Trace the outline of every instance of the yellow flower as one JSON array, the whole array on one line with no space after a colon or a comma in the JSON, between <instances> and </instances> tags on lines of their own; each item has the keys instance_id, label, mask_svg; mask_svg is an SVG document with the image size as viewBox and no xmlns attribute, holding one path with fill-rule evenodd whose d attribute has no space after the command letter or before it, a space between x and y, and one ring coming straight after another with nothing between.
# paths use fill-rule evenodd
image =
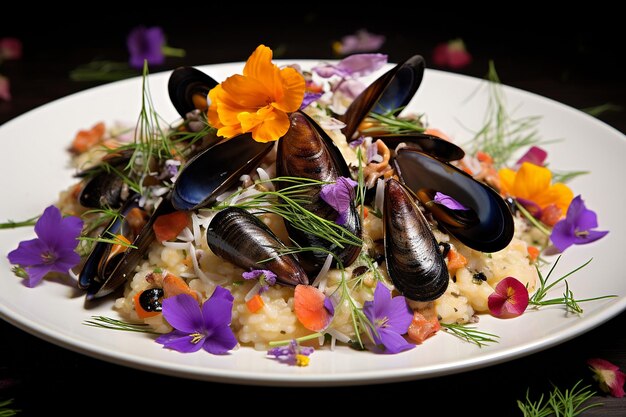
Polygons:
<instances>
[{"instance_id":1,"label":"yellow flower","mask_svg":"<svg viewBox=\"0 0 626 417\"><path fill-rule=\"evenodd\" d=\"M547 168L530 163L524 162L517 172L507 168L498 170L501 186L501 191L505 194L518 198L529 200L535 203L543 209L553 204L560 209L562 213L566 213L568 207L573 198L573 193L569 187L561 183L551 184L552 176L551 171Z\"/></svg>"},{"instance_id":2,"label":"yellow flower","mask_svg":"<svg viewBox=\"0 0 626 417\"><path fill-rule=\"evenodd\" d=\"M304 98L305 86L304 78L293 68L279 68L271 62L272 56L272 49L260 44L247 61L243 71L243 75L234 75L228 78L209 92L210 105L208 111L208 119L210 124L218 130L217 134L222 137L231 138L243 133L251 132L253 139L259 142L275 141L284 135L289 128L290 123L287 113L298 110Z\"/></svg>"}]
</instances>

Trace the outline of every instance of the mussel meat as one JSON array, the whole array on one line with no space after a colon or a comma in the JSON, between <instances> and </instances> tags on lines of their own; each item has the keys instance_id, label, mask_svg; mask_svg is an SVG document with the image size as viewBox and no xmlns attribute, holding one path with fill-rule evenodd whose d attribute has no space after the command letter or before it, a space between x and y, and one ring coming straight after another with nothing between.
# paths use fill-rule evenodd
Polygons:
<instances>
[{"instance_id":1,"label":"mussel meat","mask_svg":"<svg viewBox=\"0 0 626 417\"><path fill-rule=\"evenodd\" d=\"M383 216L384 222L384 244L387 270L394 285L405 297L417 301L429 301L437 299L445 292L449 281L449 274L438 244L434 237L427 221L415 202L410 192L400 183L394 179L389 179L385 185Z\"/></svg>"},{"instance_id":2,"label":"mussel meat","mask_svg":"<svg viewBox=\"0 0 626 417\"><path fill-rule=\"evenodd\" d=\"M215 80L203 72L192 67L180 67L173 71L169 79L168 86L168 90L171 101L181 117L185 118L187 113L197 109L204 112L208 109L207 98L208 92L218 84Z\"/></svg>"},{"instance_id":3,"label":"mussel meat","mask_svg":"<svg viewBox=\"0 0 626 417\"><path fill-rule=\"evenodd\" d=\"M380 114L406 106L414 96L421 83L425 68L424 60L420 55L415 55L387 72L380 77L369 86L353 101L344 114L340 118L346 125L342 130L348 141L356 139L354 136L363 120L372 112Z\"/></svg>"},{"instance_id":4,"label":"mussel meat","mask_svg":"<svg viewBox=\"0 0 626 417\"><path fill-rule=\"evenodd\" d=\"M274 143L262 143L254 141L249 134L244 134L222 142L207 149L187 162L180 173L174 185L172 196L172 203L177 210L191 210L208 205L215 201L216 197L235 183L241 175L250 171L258 165L266 154L273 148Z\"/></svg>"},{"instance_id":5,"label":"mussel meat","mask_svg":"<svg viewBox=\"0 0 626 417\"><path fill-rule=\"evenodd\" d=\"M284 137L280 139L278 146L276 167L278 176L300 177L327 182L335 182L339 176L349 177L350 173L347 165L336 146L324 131L311 119L303 113L295 112L290 115L290 128ZM342 248L318 237L305 233L286 222L287 229L291 239L302 247L321 247L337 255L344 266L349 266L357 257L361 250L361 246L346 245ZM338 218L338 213L320 197L321 186L311 186L306 192L307 203L302 205L305 209L327 220L334 221ZM311 251L302 253L301 259L305 270L311 275L317 273L322 267L327 257L327 253ZM347 219L343 227L350 233L360 238L361 234L361 225L360 218L353 201L351 203Z\"/></svg>"},{"instance_id":6,"label":"mussel meat","mask_svg":"<svg viewBox=\"0 0 626 417\"><path fill-rule=\"evenodd\" d=\"M395 160L396 169L402 180L417 196L419 200L432 214L443 229L471 248L483 252L494 252L505 248L510 242L514 233L514 222L513 217L506 203L495 190L455 167L414 149L406 148L398 150ZM431 201L437 191L451 197L464 206L469 210L449 210Z\"/></svg>"},{"instance_id":7,"label":"mussel meat","mask_svg":"<svg viewBox=\"0 0 626 417\"><path fill-rule=\"evenodd\" d=\"M287 285L309 284L309 278L294 255L281 253L281 249L287 248L262 221L245 210L235 207L229 207L218 212L211 221L207 230L207 241L210 248L215 254L232 263L244 269L261 269L273 271L277 276L277 282Z\"/></svg>"}]
</instances>

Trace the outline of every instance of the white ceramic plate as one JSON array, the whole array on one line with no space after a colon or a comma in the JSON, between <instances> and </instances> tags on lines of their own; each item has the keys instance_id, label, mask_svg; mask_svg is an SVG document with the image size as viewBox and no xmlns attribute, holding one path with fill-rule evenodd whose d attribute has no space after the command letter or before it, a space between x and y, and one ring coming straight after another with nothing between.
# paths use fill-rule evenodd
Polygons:
<instances>
[{"instance_id":1,"label":"white ceramic plate","mask_svg":"<svg viewBox=\"0 0 626 417\"><path fill-rule=\"evenodd\" d=\"M585 311L582 317L566 315L561 307L528 312L515 320L498 320L484 315L478 325L481 330L501 335L500 343L480 348L442 333L414 349L398 355L378 355L342 347L333 352L322 350L314 353L309 368L290 367L266 358L264 353L244 347L226 356L214 356L205 353L183 354L163 349L147 335L91 328L80 323L94 315L115 316L111 299L86 309L80 292L68 286L46 281L34 289L25 288L12 274L5 255L22 240L35 237L31 228L0 231L0 317L35 335L58 345L101 359L141 369L196 379L275 385L328 385L369 383L424 378L469 370L513 359L561 343L595 327L616 315L626 307L626 274L621 264L626 246L626 194L620 185L626 176L626 143L624 135L587 115L559 103L520 90L504 87L510 108L518 108L516 115L542 115L541 136L547 139L562 138L560 142L548 145L550 167L561 170L589 170L591 174L577 179L570 184L576 194L582 194L588 206L598 212L601 230L610 230L608 237L590 245L569 248L555 272L564 273L593 257L591 264L571 278L570 287L576 296L583 298L614 294L619 298L583 304ZM2 161L0 221L24 219L40 213L48 205L56 201L59 191L74 183L66 149L78 129L89 127L98 121L135 121L140 107L141 81L136 78L99 87L64 98L27 113L0 127ZM482 81L464 76L429 70L411 106L414 110L427 113L431 123L462 143L472 137L466 128L480 128L488 96L484 88L468 102L468 98L479 86ZM169 73L152 75L150 82L156 108L166 120L174 120L177 116L167 97L166 86ZM217 80L241 71L243 64L223 64L202 68ZM310 67L314 61L301 61L303 67ZM558 288L552 295L559 296L564 289Z\"/></svg>"}]
</instances>

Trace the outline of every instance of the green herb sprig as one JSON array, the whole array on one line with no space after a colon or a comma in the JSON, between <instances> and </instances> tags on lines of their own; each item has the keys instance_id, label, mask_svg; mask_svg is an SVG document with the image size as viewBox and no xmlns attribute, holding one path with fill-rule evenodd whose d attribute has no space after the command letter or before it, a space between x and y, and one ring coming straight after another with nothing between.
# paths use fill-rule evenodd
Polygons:
<instances>
[{"instance_id":1,"label":"green herb sprig","mask_svg":"<svg viewBox=\"0 0 626 417\"><path fill-rule=\"evenodd\" d=\"M415 119L406 119L398 117L404 107L399 107L401 108L392 109L384 113L378 113L370 112L368 116L378 122L375 126L361 130L361 133L366 134L373 131L379 132L382 131L389 134L398 134L421 133L426 130L420 119L422 117Z\"/></svg>"},{"instance_id":2,"label":"green herb sprig","mask_svg":"<svg viewBox=\"0 0 626 417\"><path fill-rule=\"evenodd\" d=\"M38 215L33 217L26 220L21 221L17 221L9 220L0 224L0 230L3 229L10 229L22 227L28 227L33 226L35 225L37 220L39 219L40 215Z\"/></svg>"},{"instance_id":3,"label":"green herb sprig","mask_svg":"<svg viewBox=\"0 0 626 417\"><path fill-rule=\"evenodd\" d=\"M531 401L529 389L527 391L525 400L518 400L517 404L524 417L547 417L551 416L566 417L575 417L594 407L602 406L602 403L597 403L586 405L586 402L592 398L595 394L588 385L580 387L582 380L579 380L571 389L562 391L557 387L553 385L553 389L549 393L547 397L547 401L544 402L545 395L543 393L537 401Z\"/></svg>"},{"instance_id":4,"label":"green herb sprig","mask_svg":"<svg viewBox=\"0 0 626 417\"><path fill-rule=\"evenodd\" d=\"M85 320L82 324L92 327L123 331L135 332L153 334L161 334L154 331L146 324L126 322L126 321L119 320L104 316L92 316L90 320Z\"/></svg>"},{"instance_id":5,"label":"green herb sprig","mask_svg":"<svg viewBox=\"0 0 626 417\"><path fill-rule=\"evenodd\" d=\"M11 405L12 404L14 400L13 399L9 399L4 401L0 401L0 417L11 417L17 415L21 410L14 409Z\"/></svg>"},{"instance_id":6,"label":"green herb sprig","mask_svg":"<svg viewBox=\"0 0 626 417\"><path fill-rule=\"evenodd\" d=\"M616 297L616 295L611 295L582 299L576 299L573 294L566 279L573 274L588 265L593 260L591 259L568 273L548 284L548 282L553 272L561 257L559 256L554 263L545 278L539 269L540 268L536 268L538 273L540 286L529 300L529 304L538 308L543 306L558 305L563 305L568 313L582 314L583 310L579 305L579 303ZM547 294L551 289L562 281L565 283L565 291L562 297L546 299Z\"/></svg>"},{"instance_id":7,"label":"green herb sprig","mask_svg":"<svg viewBox=\"0 0 626 417\"><path fill-rule=\"evenodd\" d=\"M508 163L516 151L530 146L548 142L541 140L539 133L539 123L542 117L536 116L531 116L515 118L507 110L502 86L494 65L493 61L490 61L487 75L489 95L488 104L483 127L476 133L469 145L473 153L480 151L488 153L493 159L494 167L499 168Z\"/></svg>"},{"instance_id":8,"label":"green herb sprig","mask_svg":"<svg viewBox=\"0 0 626 417\"><path fill-rule=\"evenodd\" d=\"M310 202L305 194L306 189L326 184L326 182L303 178L291 177L277 177L269 180L258 180L257 185L269 182L279 182L293 184L278 191L260 191L241 202L233 203L231 202L247 189L243 189L236 192L223 202L213 208L219 210L231 206L237 207L262 213L273 213L282 217L295 228L303 232L323 239L342 249L346 245L362 246L362 240L334 222L321 217L304 208L303 204Z\"/></svg>"},{"instance_id":9,"label":"green herb sprig","mask_svg":"<svg viewBox=\"0 0 626 417\"><path fill-rule=\"evenodd\" d=\"M476 345L479 347L485 346L491 343L498 343L498 335L480 331L474 327L466 325L453 323L440 323L444 330L452 335L465 341Z\"/></svg>"}]
</instances>

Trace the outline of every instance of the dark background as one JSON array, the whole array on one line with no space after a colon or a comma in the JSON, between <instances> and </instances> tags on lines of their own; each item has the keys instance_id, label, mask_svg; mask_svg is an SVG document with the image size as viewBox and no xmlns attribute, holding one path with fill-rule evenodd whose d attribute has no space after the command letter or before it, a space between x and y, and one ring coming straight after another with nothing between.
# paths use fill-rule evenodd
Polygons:
<instances>
[{"instance_id":1,"label":"dark background","mask_svg":"<svg viewBox=\"0 0 626 417\"><path fill-rule=\"evenodd\" d=\"M368 10L336 10L334 5L292 5L266 4L260 11L251 11L242 5L232 6L182 2L166 11L156 11L148 4L135 11L90 3L90 12L64 11L60 4L49 10L36 9L9 12L0 19L0 37L15 36L24 42L24 55L21 60L2 63L0 73L11 78L13 102L0 102L0 123L57 98L98 84L71 82L68 71L95 58L126 61L126 34L137 24L162 26L171 46L187 49L187 58L169 59L164 66L151 71L171 69L179 65L195 65L245 60L260 42L280 52L279 58L333 58L331 43L361 28L388 36L381 52L389 54L389 61L399 61L419 52L429 61L435 44L461 36L475 60L460 72L482 78L486 72L488 59L494 59L502 82L543 95L580 109L610 103L622 109L605 113L600 118L625 133L626 84L622 65L625 39L619 14L606 10L597 15L587 10L574 17L561 13L550 16L528 4L522 12L511 5L508 11L493 9L475 15L453 8L431 11L410 11L391 4ZM293 414L314 410L320 413L357 413L379 404L398 414L403 410L418 414L432 405L448 416L455 412L472 412L487 416L521 416L515 401L524 397L529 387L534 397L550 389L552 382L566 389L580 379L596 387L584 362L590 357L603 357L626 369L625 313L598 328L562 345L531 356L481 370L416 382L349 388L307 389L232 386L185 380L145 373L91 359L41 341L0 321L0 400L13 397L25 415L100 413L120 409L152 413L174 405L180 413L214 413L211 403L234 407L230 412L277 412ZM591 410L582 416L626 416L626 400L597 397L606 406ZM217 390L230 394L226 397L214 397ZM332 403L344 401L338 411ZM181 390L197 393L187 397ZM130 396L128 406L119 405ZM518 23L506 22L513 16Z\"/></svg>"}]
</instances>

